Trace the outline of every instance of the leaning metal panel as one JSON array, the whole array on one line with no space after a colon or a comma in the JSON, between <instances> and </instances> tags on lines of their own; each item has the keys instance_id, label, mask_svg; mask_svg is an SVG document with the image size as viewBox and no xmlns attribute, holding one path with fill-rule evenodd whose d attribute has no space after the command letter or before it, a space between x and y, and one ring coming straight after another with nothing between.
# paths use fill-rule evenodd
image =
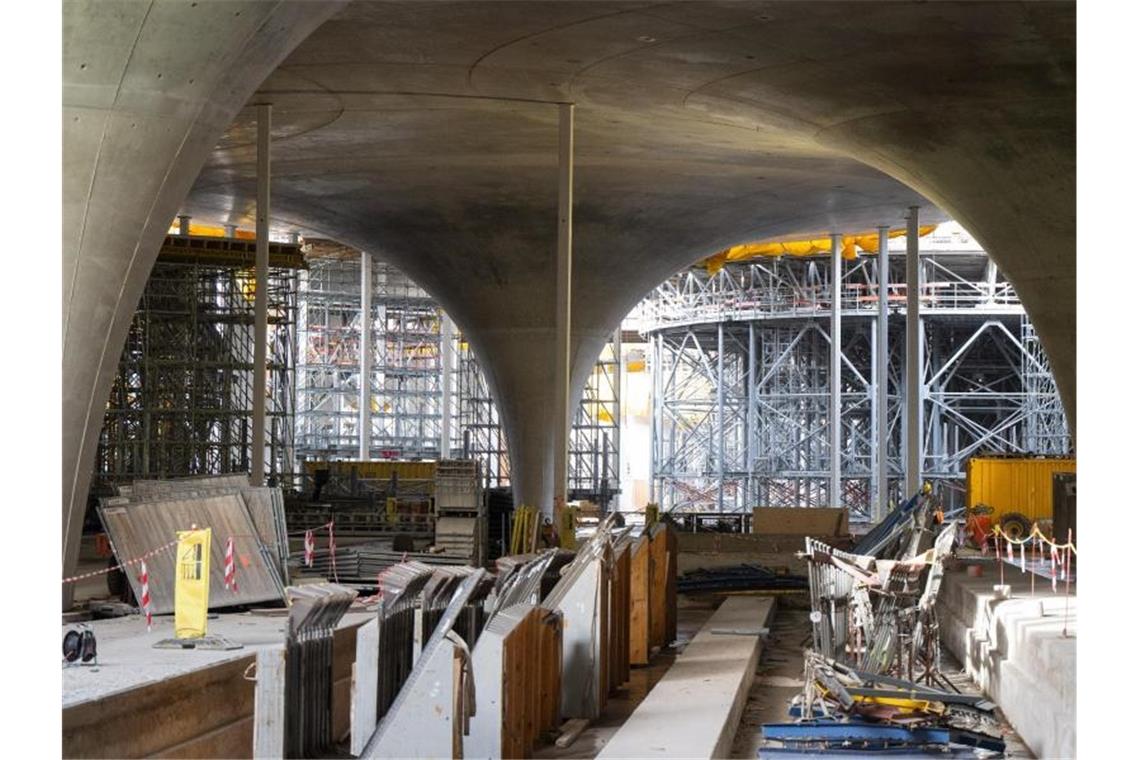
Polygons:
<instances>
[{"instance_id":1,"label":"leaning metal panel","mask_svg":"<svg viewBox=\"0 0 1140 760\"><path fill-rule=\"evenodd\" d=\"M745 511L757 506L834 506L829 496L830 315L832 292L828 257L786 257L729 264L713 274L695 267L666 280L635 312L649 343L653 376L652 469L653 497L666 511ZM921 258L922 404L922 477L945 483L944 497L949 507L959 501L969 457L991 452L1061 454L1072 448L1061 404L1047 361L1013 289L976 243L954 233L925 240ZM900 501L905 430L903 401L906 286L903 251L891 251L888 367L876 367L876 315L879 299L877 261L870 257L843 262L841 284L841 503L865 517L880 485L894 504ZM888 385L888 483L878 484L875 381L880 375Z\"/></svg>"}]
</instances>

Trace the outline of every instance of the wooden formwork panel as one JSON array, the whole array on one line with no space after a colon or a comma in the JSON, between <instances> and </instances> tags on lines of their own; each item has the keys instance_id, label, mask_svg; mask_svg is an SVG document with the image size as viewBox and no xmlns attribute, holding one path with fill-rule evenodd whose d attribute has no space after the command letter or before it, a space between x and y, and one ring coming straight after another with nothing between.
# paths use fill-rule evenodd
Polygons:
<instances>
[{"instance_id":1,"label":"wooden formwork panel","mask_svg":"<svg viewBox=\"0 0 1140 760\"><path fill-rule=\"evenodd\" d=\"M630 549L630 586L629 661L631 665L648 665L651 650L651 612L650 595L652 580L652 567L649 537L643 535L633 542Z\"/></svg>"},{"instance_id":2,"label":"wooden formwork panel","mask_svg":"<svg viewBox=\"0 0 1140 760\"><path fill-rule=\"evenodd\" d=\"M242 677L254 659L251 655L204 668L148 685L109 695L65 708L62 714L62 756L69 758L223 757L246 758L253 756L254 683Z\"/></svg>"},{"instance_id":3,"label":"wooden formwork panel","mask_svg":"<svg viewBox=\"0 0 1140 760\"><path fill-rule=\"evenodd\" d=\"M631 573L630 550L628 544L616 549L610 581L610 633L609 686L611 691L618 688L629 680L631 599L630 592Z\"/></svg>"}]
</instances>

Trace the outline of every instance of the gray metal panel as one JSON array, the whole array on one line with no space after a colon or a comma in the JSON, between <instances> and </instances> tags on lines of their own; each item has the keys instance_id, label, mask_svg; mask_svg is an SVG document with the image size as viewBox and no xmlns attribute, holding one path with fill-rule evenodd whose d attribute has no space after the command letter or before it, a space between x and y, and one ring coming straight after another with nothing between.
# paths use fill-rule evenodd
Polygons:
<instances>
[{"instance_id":1,"label":"gray metal panel","mask_svg":"<svg viewBox=\"0 0 1140 760\"><path fill-rule=\"evenodd\" d=\"M99 513L116 555L121 560L135 558L177 538L177 531L188 530L193 526L212 529L210 567L210 608L283 600L284 589L271 553L264 547L255 530L242 497L235 493L226 495L99 505ZM148 563L149 586L153 613L160 614L174 612L175 555L173 549L168 554L164 552ZM224 556L226 539L232 536L234 540L238 590L234 592L224 587ZM126 573L137 599L141 597L136 566Z\"/></svg>"}]
</instances>

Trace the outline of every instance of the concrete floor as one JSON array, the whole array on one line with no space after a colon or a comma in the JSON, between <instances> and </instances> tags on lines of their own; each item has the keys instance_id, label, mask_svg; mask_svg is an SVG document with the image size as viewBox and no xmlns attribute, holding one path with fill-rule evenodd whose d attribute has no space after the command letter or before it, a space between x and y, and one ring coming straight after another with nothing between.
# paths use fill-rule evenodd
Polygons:
<instances>
[{"instance_id":1,"label":"concrete floor","mask_svg":"<svg viewBox=\"0 0 1140 760\"><path fill-rule=\"evenodd\" d=\"M151 632L147 632L144 619L139 615L88 622L96 634L98 657L96 666L71 665L63 667L62 706L66 707L156 682L222 662L249 656L260 649L283 644L285 619L284 615L269 617L251 613L210 614L207 627L209 635L218 635L243 645L241 649L221 651L154 649L152 644L175 635L172 615L155 616ZM363 622L375 613L351 611L341 620L340 627ZM60 637L70 626L64 625Z\"/></svg>"},{"instance_id":2,"label":"concrete floor","mask_svg":"<svg viewBox=\"0 0 1140 760\"><path fill-rule=\"evenodd\" d=\"M666 672L680 653L719 606L720 598L710 595L691 596L680 594L678 598L678 617L677 640L672 647L655 655L648 666L632 667L630 681L615 694L610 696L601 717L590 725L574 742L562 749L552 744L537 749L534 756L538 758L595 758Z\"/></svg>"}]
</instances>

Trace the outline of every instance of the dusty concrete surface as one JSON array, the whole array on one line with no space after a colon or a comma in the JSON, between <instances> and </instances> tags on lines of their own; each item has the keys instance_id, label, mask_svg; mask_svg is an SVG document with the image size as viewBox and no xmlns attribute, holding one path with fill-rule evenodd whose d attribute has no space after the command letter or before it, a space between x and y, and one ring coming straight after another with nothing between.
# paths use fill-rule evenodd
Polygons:
<instances>
[{"instance_id":1,"label":"dusty concrete surface","mask_svg":"<svg viewBox=\"0 0 1140 760\"><path fill-rule=\"evenodd\" d=\"M260 649L284 644L284 616L266 617L249 613L212 613L206 628L209 634L222 636L243 645L242 650L216 651L155 649L151 646L160 640L174 637L173 615L156 616L151 633L146 631L145 619L138 615L89 622L97 638L98 666L69 665L63 668L62 705L66 707L156 682L218 663L250 656ZM361 624L375 613L348 612L337 628ZM70 626L63 626L60 635L61 642L64 633Z\"/></svg>"},{"instance_id":2,"label":"dusty concrete surface","mask_svg":"<svg viewBox=\"0 0 1140 760\"><path fill-rule=\"evenodd\" d=\"M599 758L712 758L725 756L734 738L763 644L761 629L766 628L775 605L773 598L736 595L726 597L656 686L599 754Z\"/></svg>"},{"instance_id":3,"label":"dusty concrete surface","mask_svg":"<svg viewBox=\"0 0 1140 760\"><path fill-rule=\"evenodd\" d=\"M601 717L590 725L573 743L563 749L551 744L538 748L533 755L537 758L594 758L644 699L661 678L719 605L719 599L710 595L689 596L679 593L677 641L671 648L655 655L648 666L632 668L630 681L615 694L611 694Z\"/></svg>"},{"instance_id":4,"label":"dusty concrete surface","mask_svg":"<svg viewBox=\"0 0 1140 760\"><path fill-rule=\"evenodd\" d=\"M64 573L72 565L103 409L125 333L167 224L181 211L204 223L252 225L255 192L252 108L241 104L270 101L274 104L273 229L341 240L397 264L441 302L479 354L507 430L516 498L545 508L551 503L557 103L577 104L572 373L576 396L607 335L646 292L676 270L735 243L900 224L908 205L918 205L926 222L954 215L986 248L1018 291L1049 355L1071 426L1075 426L1075 3L869 3L834 2L630 3L619 2L447 3L352 2L323 24L335 3L143 3L71 1L64 3Z\"/></svg>"}]
</instances>

